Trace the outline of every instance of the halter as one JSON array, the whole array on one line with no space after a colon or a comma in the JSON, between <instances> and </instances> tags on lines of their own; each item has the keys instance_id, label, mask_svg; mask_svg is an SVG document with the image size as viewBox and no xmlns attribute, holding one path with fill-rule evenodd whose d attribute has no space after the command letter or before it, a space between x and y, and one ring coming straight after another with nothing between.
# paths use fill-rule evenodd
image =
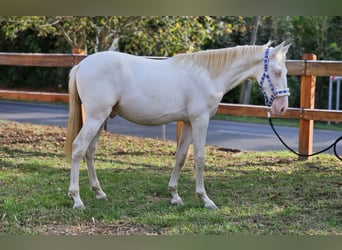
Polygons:
<instances>
[{"instance_id":1,"label":"halter","mask_svg":"<svg viewBox=\"0 0 342 250\"><path fill-rule=\"evenodd\" d=\"M264 96L265 102L265 103L267 106L271 106L275 98L281 96L289 96L290 94L289 88L276 90L274 86L268 73L269 53L270 49L269 47L265 49L264 64L264 72L259 83L259 87ZM269 84L269 87L272 93L272 94L269 99L266 93L263 89L263 85L265 78L266 78Z\"/></svg>"}]
</instances>

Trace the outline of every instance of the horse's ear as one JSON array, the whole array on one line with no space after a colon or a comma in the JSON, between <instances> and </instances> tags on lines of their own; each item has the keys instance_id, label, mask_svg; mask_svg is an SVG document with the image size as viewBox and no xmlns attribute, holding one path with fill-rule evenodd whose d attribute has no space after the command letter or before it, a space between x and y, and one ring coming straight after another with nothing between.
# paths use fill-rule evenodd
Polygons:
<instances>
[{"instance_id":1,"label":"horse's ear","mask_svg":"<svg viewBox=\"0 0 342 250\"><path fill-rule=\"evenodd\" d=\"M287 53L288 50L291 45L291 43L285 46L285 43L287 42L283 41L282 43L277 46L276 46L274 51L277 52L281 50L283 53Z\"/></svg>"},{"instance_id":2,"label":"horse's ear","mask_svg":"<svg viewBox=\"0 0 342 250\"><path fill-rule=\"evenodd\" d=\"M277 46L283 47L284 47L284 46L286 42L287 41L283 41L282 43Z\"/></svg>"},{"instance_id":3,"label":"horse's ear","mask_svg":"<svg viewBox=\"0 0 342 250\"><path fill-rule=\"evenodd\" d=\"M269 40L264 46L266 47L270 47L272 45L273 41Z\"/></svg>"},{"instance_id":4,"label":"horse's ear","mask_svg":"<svg viewBox=\"0 0 342 250\"><path fill-rule=\"evenodd\" d=\"M291 43L290 43L287 45L282 47L282 51L286 54L287 53L289 48L291 45Z\"/></svg>"}]
</instances>

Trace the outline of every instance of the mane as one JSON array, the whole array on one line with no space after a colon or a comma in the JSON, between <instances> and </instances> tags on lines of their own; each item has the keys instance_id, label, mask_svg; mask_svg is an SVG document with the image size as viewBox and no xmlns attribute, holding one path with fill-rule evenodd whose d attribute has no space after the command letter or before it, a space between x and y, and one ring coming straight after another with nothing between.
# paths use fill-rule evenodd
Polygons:
<instances>
[{"instance_id":1,"label":"mane","mask_svg":"<svg viewBox=\"0 0 342 250\"><path fill-rule=\"evenodd\" d=\"M178 64L183 63L189 66L191 70L207 69L212 79L216 78L228 67L232 65L235 61L241 57L248 55L253 58L251 54L259 56L260 52L263 52L270 43L260 46L255 45L251 46L238 46L229 48L208 50L185 54L179 54L172 57L174 63ZM262 60L262 58L259 59Z\"/></svg>"}]
</instances>

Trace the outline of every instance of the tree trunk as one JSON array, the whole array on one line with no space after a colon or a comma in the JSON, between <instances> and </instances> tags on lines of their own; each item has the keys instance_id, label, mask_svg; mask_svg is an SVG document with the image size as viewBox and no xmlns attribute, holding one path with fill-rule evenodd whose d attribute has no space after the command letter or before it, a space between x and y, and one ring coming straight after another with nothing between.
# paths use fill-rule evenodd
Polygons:
<instances>
[{"instance_id":1,"label":"tree trunk","mask_svg":"<svg viewBox=\"0 0 342 250\"><path fill-rule=\"evenodd\" d=\"M243 104L249 104L251 92L252 84L249 79L246 79L243 84L240 95L240 103ZM259 16L256 16L254 20L254 25L253 23L252 29L250 45L255 45L257 36L257 32L259 23Z\"/></svg>"}]
</instances>

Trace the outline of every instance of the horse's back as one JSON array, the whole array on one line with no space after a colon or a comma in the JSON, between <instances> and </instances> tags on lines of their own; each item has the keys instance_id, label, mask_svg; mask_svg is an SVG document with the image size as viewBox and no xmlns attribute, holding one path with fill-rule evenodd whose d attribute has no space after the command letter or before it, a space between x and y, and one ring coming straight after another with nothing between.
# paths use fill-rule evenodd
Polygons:
<instances>
[{"instance_id":1,"label":"horse's back","mask_svg":"<svg viewBox=\"0 0 342 250\"><path fill-rule=\"evenodd\" d=\"M94 75L97 77L102 74L107 73L111 71L124 63L129 61L130 57L134 57L132 55L111 51L106 51L104 52L100 52L90 55L86 58L80 62L80 68L79 72L84 75L91 76L89 75Z\"/></svg>"},{"instance_id":2,"label":"horse's back","mask_svg":"<svg viewBox=\"0 0 342 250\"><path fill-rule=\"evenodd\" d=\"M94 81L101 82L108 80L114 82L126 81L131 79L136 76L141 72L151 71L152 73L166 68L164 66L163 60L158 60L148 59L144 57L132 55L120 52L110 51L106 51L93 54L81 61L78 76L81 81Z\"/></svg>"}]
</instances>

